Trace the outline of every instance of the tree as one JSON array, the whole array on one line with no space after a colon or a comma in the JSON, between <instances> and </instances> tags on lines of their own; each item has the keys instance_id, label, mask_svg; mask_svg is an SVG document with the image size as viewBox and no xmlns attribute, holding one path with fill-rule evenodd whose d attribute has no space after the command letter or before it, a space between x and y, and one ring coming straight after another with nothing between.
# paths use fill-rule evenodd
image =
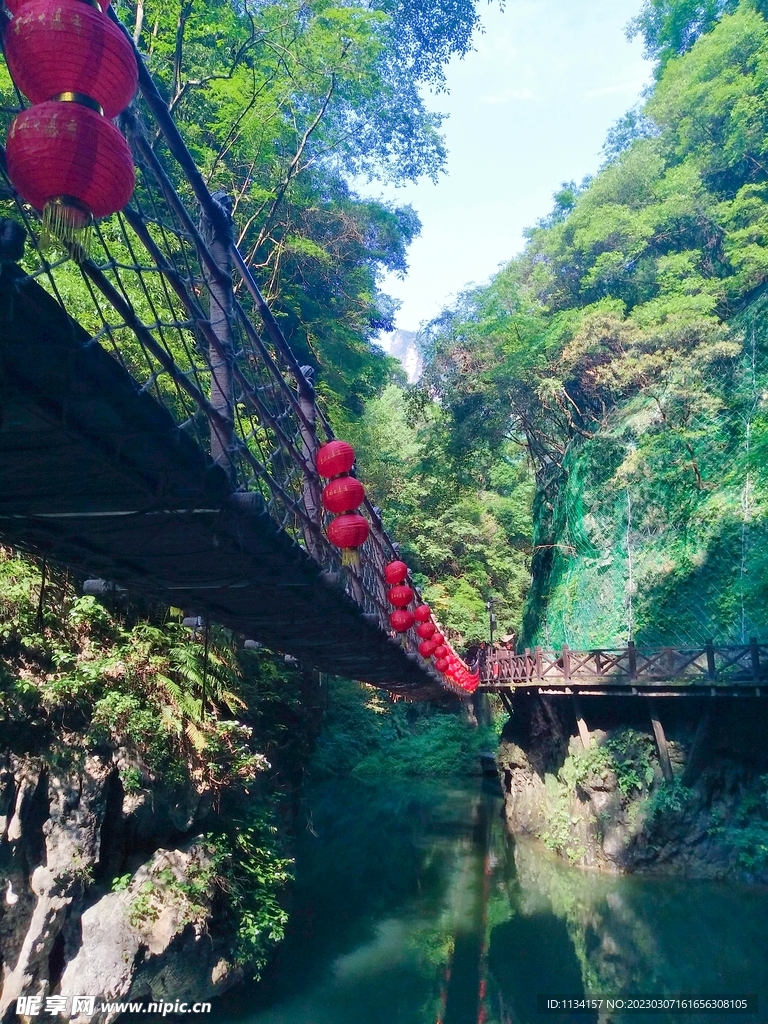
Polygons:
<instances>
[{"instance_id":1,"label":"tree","mask_svg":"<svg viewBox=\"0 0 768 1024\"><path fill-rule=\"evenodd\" d=\"M739 0L645 0L643 8L638 16L631 21L627 31L629 39L641 34L645 43L647 57L658 62L658 75L662 72L668 61L673 57L687 52L701 35L710 31L722 16L735 10L739 4Z\"/></svg>"},{"instance_id":2,"label":"tree","mask_svg":"<svg viewBox=\"0 0 768 1024\"><path fill-rule=\"evenodd\" d=\"M372 341L377 331L392 325L393 304L377 287L384 271L406 271L406 248L420 230L412 208L358 199L351 184L358 175L402 181L438 175L446 157L440 129L442 117L428 109L428 93L444 87L444 65L450 57L466 53L478 24L476 0L431 0L427 3L386 0L337 4L324 0L209 0L126 0L118 9L131 28L210 187L233 195L239 245L259 279L301 361L317 367L328 403L359 414L365 400L381 388L392 370Z\"/></svg>"}]
</instances>

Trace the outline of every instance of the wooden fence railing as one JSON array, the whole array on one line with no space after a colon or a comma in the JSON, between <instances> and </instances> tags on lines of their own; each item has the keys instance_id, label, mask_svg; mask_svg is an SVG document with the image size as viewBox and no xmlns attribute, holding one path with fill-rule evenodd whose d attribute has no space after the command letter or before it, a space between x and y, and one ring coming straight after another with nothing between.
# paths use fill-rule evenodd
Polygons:
<instances>
[{"instance_id":1,"label":"wooden fence railing","mask_svg":"<svg viewBox=\"0 0 768 1024\"><path fill-rule=\"evenodd\" d=\"M496 650L489 652L481 672L481 685L487 688L523 687L537 685L567 686L571 684L607 686L622 685L640 686L661 683L708 686L719 683L768 683L768 645L753 638L747 645L717 645L710 641L699 647L637 647L633 642L620 649L571 650L565 644L560 651L546 651L541 648L527 649L521 654L506 650Z\"/></svg>"}]
</instances>

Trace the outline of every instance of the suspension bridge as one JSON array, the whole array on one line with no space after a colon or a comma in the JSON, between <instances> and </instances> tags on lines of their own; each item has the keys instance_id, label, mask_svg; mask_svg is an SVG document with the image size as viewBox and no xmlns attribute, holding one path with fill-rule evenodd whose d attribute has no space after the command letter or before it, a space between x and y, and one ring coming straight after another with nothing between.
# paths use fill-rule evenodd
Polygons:
<instances>
[{"instance_id":1,"label":"suspension bridge","mask_svg":"<svg viewBox=\"0 0 768 1024\"><path fill-rule=\"evenodd\" d=\"M321 671L342 674L418 699L444 699L460 691L419 655L415 633L392 634L383 568L398 552L369 500L362 510L371 525L358 568L342 566L340 551L328 542L314 455L334 434L315 396L311 369L300 366L236 245L227 196L210 193L138 52L139 94L119 122L131 146L138 180L130 206L96 228L91 254L76 267L66 251L59 260L47 260L38 243L40 224L16 193L8 176L4 150L0 151L0 194L5 212L0 255L0 540L236 630Z\"/></svg>"}]
</instances>

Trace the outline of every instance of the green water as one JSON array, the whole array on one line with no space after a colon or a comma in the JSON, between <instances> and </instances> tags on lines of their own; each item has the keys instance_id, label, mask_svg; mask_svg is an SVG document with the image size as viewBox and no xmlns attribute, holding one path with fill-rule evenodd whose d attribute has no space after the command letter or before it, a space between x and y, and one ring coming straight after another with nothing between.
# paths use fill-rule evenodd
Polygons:
<instances>
[{"instance_id":1,"label":"green water","mask_svg":"<svg viewBox=\"0 0 768 1024\"><path fill-rule=\"evenodd\" d=\"M396 780L374 786L345 780L308 791L303 807L290 928L274 966L262 985L234 991L215 1007L214 1019L229 1024L517 1024L575 1021L691 1022L768 1021L768 890L699 882L598 876L567 867L533 844L509 842L502 829L500 796L477 785L416 784ZM760 1011L756 1014L618 1015L612 1012L559 1015L537 1013L538 994L582 995L759 994Z\"/></svg>"}]
</instances>

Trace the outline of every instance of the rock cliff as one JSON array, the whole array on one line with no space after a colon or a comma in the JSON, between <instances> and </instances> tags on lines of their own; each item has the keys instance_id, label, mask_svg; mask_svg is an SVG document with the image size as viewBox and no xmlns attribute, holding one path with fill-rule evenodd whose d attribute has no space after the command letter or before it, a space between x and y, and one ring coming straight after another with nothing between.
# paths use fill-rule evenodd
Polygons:
<instances>
[{"instance_id":1,"label":"rock cliff","mask_svg":"<svg viewBox=\"0 0 768 1024\"><path fill-rule=\"evenodd\" d=\"M74 1017L73 1021L109 1021L115 1014L98 1012L99 1001L125 998L169 1001L212 998L241 976L216 920L222 910L210 866L210 854L198 830L210 803L187 791L185 801L170 793L148 789L126 795L120 782L120 756L80 755L75 747L66 769L53 766L50 758L8 755L1 777L0 815L0 941L3 981L0 1010L2 1021L14 1021L18 995L96 995L97 1013ZM115 870L127 869L115 882Z\"/></svg>"},{"instance_id":2,"label":"rock cliff","mask_svg":"<svg viewBox=\"0 0 768 1024\"><path fill-rule=\"evenodd\" d=\"M736 878L749 882L768 882L768 708L759 699L670 700L662 708L672 775L665 779L650 724L647 702L640 699L608 702L597 699L586 707L590 746L583 747L569 697L519 699L503 734L497 759L505 795L505 818L512 834L535 836L573 864L608 872L650 871L713 879Z\"/></svg>"}]
</instances>

